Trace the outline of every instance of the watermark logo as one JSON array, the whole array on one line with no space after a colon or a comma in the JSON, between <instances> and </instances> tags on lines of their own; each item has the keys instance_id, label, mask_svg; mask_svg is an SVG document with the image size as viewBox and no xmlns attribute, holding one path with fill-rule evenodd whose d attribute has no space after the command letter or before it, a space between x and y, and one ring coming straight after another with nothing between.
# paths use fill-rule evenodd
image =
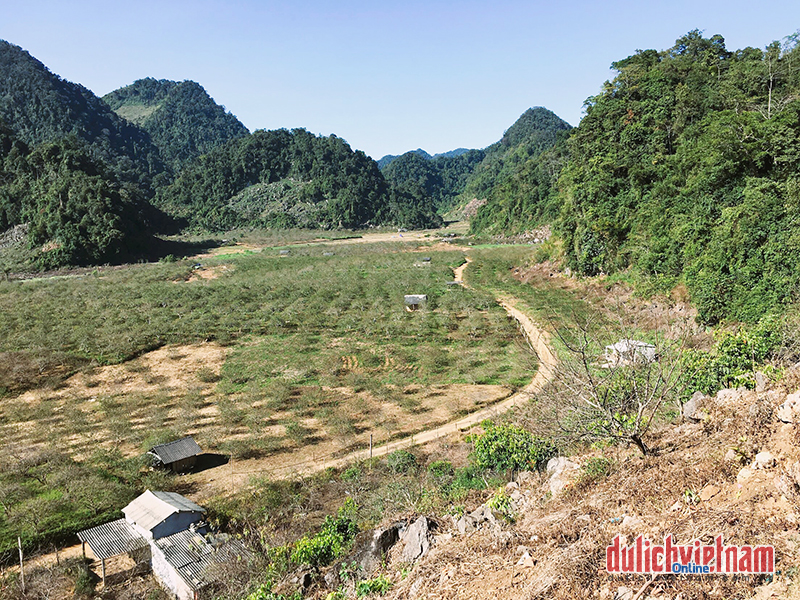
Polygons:
<instances>
[{"instance_id":1,"label":"watermark logo","mask_svg":"<svg viewBox=\"0 0 800 600\"><path fill-rule=\"evenodd\" d=\"M725 546L722 534L716 537L713 545L703 545L699 539L687 545L676 545L671 534L666 536L660 546L655 544L640 534L629 547L624 536L617 534L610 545L606 549L606 568L609 573L657 574L662 573L685 574L765 574L774 573L775 555L774 546Z\"/></svg>"}]
</instances>

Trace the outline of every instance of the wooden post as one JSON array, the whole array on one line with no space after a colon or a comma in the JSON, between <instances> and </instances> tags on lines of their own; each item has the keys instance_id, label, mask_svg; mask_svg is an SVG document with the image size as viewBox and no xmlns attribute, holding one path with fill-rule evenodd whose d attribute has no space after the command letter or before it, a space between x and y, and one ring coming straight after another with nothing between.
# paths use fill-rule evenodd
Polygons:
<instances>
[{"instance_id":1,"label":"wooden post","mask_svg":"<svg viewBox=\"0 0 800 600\"><path fill-rule=\"evenodd\" d=\"M373 434L370 434L370 459L374 458L373 457Z\"/></svg>"},{"instance_id":2,"label":"wooden post","mask_svg":"<svg viewBox=\"0 0 800 600\"><path fill-rule=\"evenodd\" d=\"M20 574L21 588L24 595L25 592L25 579L24 574L23 553L21 541L21 537L18 536L18 544L20 564Z\"/></svg>"},{"instance_id":3,"label":"wooden post","mask_svg":"<svg viewBox=\"0 0 800 600\"><path fill-rule=\"evenodd\" d=\"M60 562L59 551L57 544L55 547L55 552L57 564L58 565L60 566Z\"/></svg>"},{"instance_id":4,"label":"wooden post","mask_svg":"<svg viewBox=\"0 0 800 600\"><path fill-rule=\"evenodd\" d=\"M105 560L103 557L101 560L102 580L103 586L105 589L106 579L106 571Z\"/></svg>"},{"instance_id":5,"label":"wooden post","mask_svg":"<svg viewBox=\"0 0 800 600\"><path fill-rule=\"evenodd\" d=\"M85 542L83 542L81 543L82 549L82 553L84 561L86 558L85 546Z\"/></svg>"}]
</instances>

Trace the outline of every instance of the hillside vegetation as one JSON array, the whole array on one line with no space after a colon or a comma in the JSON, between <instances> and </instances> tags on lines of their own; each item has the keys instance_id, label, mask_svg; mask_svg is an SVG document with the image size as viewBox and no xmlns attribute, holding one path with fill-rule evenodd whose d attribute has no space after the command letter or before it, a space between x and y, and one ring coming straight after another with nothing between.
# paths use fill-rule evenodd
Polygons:
<instances>
[{"instance_id":1,"label":"hillside vegetation","mask_svg":"<svg viewBox=\"0 0 800 600\"><path fill-rule=\"evenodd\" d=\"M231 140L248 135L248 130L236 117L214 102L202 86L192 81L179 82L146 78L107 94L102 98L118 115L137 125L149 134L151 140L161 153L162 158L177 172L200 156Z\"/></svg>"},{"instance_id":2,"label":"hillside vegetation","mask_svg":"<svg viewBox=\"0 0 800 600\"><path fill-rule=\"evenodd\" d=\"M517 230L554 220L563 240L567 264L580 273L590 275L627 269L653 280L662 291L684 281L705 322L714 323L727 318L756 321L764 313L780 309L794 298L800 278L798 219L798 134L800 130L800 61L795 36L761 49L728 50L721 35L708 38L693 30L665 51L645 50L612 64L618 75L598 95L587 100L586 115L567 142L523 164L506 184L504 193L491 196L473 223L473 231L500 231L510 226Z\"/></svg>"},{"instance_id":3,"label":"hillside vegetation","mask_svg":"<svg viewBox=\"0 0 800 600\"><path fill-rule=\"evenodd\" d=\"M316 136L303 129L258 131L251 135L234 141L204 156L181 173L173 184L159 192L157 204L169 213L185 220L190 226L213 230L224 230L245 225L281 228L350 228L389 223L411 227L435 226L442 223L435 214L429 198L389 187L374 161L360 151L353 151L345 141L335 136Z\"/></svg>"},{"instance_id":4,"label":"hillside vegetation","mask_svg":"<svg viewBox=\"0 0 800 600\"><path fill-rule=\"evenodd\" d=\"M459 149L432 157L422 150L411 151L398 157L389 155L378 161L387 179L398 188L425 194L432 198L439 212L446 212L473 199L504 198L509 192L509 182L526 162L553 148L559 140L563 140L570 126L551 111L541 107L527 109L504 134L501 140L483 150L469 150Z\"/></svg>"}]
</instances>

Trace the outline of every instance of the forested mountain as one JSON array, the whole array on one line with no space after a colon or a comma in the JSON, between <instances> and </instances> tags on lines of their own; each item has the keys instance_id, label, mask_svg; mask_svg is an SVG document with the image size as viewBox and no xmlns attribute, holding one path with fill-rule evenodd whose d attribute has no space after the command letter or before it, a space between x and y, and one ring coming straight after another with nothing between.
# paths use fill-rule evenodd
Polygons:
<instances>
[{"instance_id":1,"label":"forested mountain","mask_svg":"<svg viewBox=\"0 0 800 600\"><path fill-rule=\"evenodd\" d=\"M74 136L41 144L33 151L0 122L0 233L15 225L26 225L29 244L34 249L33 258L39 266L46 268L64 265L96 264L130 258L143 249L147 236L144 211L150 206L140 197L136 196L137 189L124 187L113 172L103 163L94 158L88 148Z\"/></svg>"},{"instance_id":2,"label":"forested mountain","mask_svg":"<svg viewBox=\"0 0 800 600\"><path fill-rule=\"evenodd\" d=\"M552 148L565 137L571 126L551 111L542 107L535 107L525 111L519 118L504 134L501 140L487 148L485 158L474 170L461 197L467 201L474 198L490 200L494 197L500 197L504 189L525 163Z\"/></svg>"},{"instance_id":3,"label":"forested mountain","mask_svg":"<svg viewBox=\"0 0 800 600\"><path fill-rule=\"evenodd\" d=\"M166 168L157 150L146 133L118 116L100 99L84 87L64 80L49 71L44 65L17 46L0 40L0 117L19 139L30 146L60 140L68 136L74 136L78 143L83 143L93 159L105 162L121 181L138 185L145 196L152 196L152 187L164 182Z\"/></svg>"},{"instance_id":4,"label":"forested mountain","mask_svg":"<svg viewBox=\"0 0 800 600\"><path fill-rule=\"evenodd\" d=\"M236 117L214 102L202 86L192 81L178 82L145 78L108 94L102 98L118 115L137 125L147 132L167 163L177 172L190 162L229 141L247 135L249 131Z\"/></svg>"},{"instance_id":5,"label":"forested mountain","mask_svg":"<svg viewBox=\"0 0 800 600\"><path fill-rule=\"evenodd\" d=\"M451 207L456 197L463 192L472 173L485 157L484 150L469 150L462 153L457 151L438 155L434 157L420 155L420 151L412 151L398 157L382 169L383 174L392 185L413 194L430 196L438 210L446 210Z\"/></svg>"},{"instance_id":6,"label":"forested mountain","mask_svg":"<svg viewBox=\"0 0 800 600\"><path fill-rule=\"evenodd\" d=\"M512 193L495 197L480 210L474 226L479 229L516 224L523 227L540 218L550 220L556 206L561 211L555 222L562 238L569 266L584 274L592 274L630 268L667 289L684 280L705 322L713 323L726 318L753 320L795 298L800 280L800 55L795 36L761 49L728 50L721 35L708 38L693 30L666 51L644 50L612 65L618 75L587 103L586 115L566 143L528 163L518 172Z\"/></svg>"},{"instance_id":7,"label":"forested mountain","mask_svg":"<svg viewBox=\"0 0 800 600\"><path fill-rule=\"evenodd\" d=\"M403 155L386 155L381 158L377 161L378 167L382 170L398 158L407 154L414 154L426 160L429 160L433 158L431 155L424 150L419 148L408 152Z\"/></svg>"},{"instance_id":8,"label":"forested mountain","mask_svg":"<svg viewBox=\"0 0 800 600\"><path fill-rule=\"evenodd\" d=\"M435 214L429 198L409 191L394 189L389 186L374 161L360 151L353 151L345 141L335 136L318 137L302 129L258 132L233 141L202 157L183 171L172 185L158 192L157 203L167 212L186 221L192 227L220 230L243 226L274 227L317 227L321 228L358 227L373 224L393 224L411 227L431 226L442 222Z\"/></svg>"},{"instance_id":9,"label":"forested mountain","mask_svg":"<svg viewBox=\"0 0 800 600\"><path fill-rule=\"evenodd\" d=\"M483 150L471 150L459 149L432 157L422 150L412 151L398 157L388 156L383 158L382 170L387 179L396 187L432 196L437 209L445 213L457 204L464 204L474 198L485 199L493 197L504 198L514 184L513 180L524 163L555 146L559 140L565 139L570 126L549 110L539 107L527 110L504 134L501 140Z\"/></svg>"}]
</instances>

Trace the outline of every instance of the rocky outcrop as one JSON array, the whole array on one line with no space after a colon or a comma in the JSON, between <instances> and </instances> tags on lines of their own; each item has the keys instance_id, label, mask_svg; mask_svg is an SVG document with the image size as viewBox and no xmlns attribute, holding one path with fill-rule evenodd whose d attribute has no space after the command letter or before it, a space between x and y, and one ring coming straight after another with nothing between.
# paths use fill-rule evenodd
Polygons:
<instances>
[{"instance_id":1,"label":"rocky outcrop","mask_svg":"<svg viewBox=\"0 0 800 600\"><path fill-rule=\"evenodd\" d=\"M559 493L572 483L580 468L578 464L563 456L561 457L555 457L549 460L546 467L546 471L548 474L548 485L551 494L555 495Z\"/></svg>"},{"instance_id":2,"label":"rocky outcrop","mask_svg":"<svg viewBox=\"0 0 800 600\"><path fill-rule=\"evenodd\" d=\"M400 538L404 545L402 553L402 560L406 562L413 562L427 554L431 546L431 531L433 524L426 516L421 516L409 526L401 533Z\"/></svg>"}]
</instances>

